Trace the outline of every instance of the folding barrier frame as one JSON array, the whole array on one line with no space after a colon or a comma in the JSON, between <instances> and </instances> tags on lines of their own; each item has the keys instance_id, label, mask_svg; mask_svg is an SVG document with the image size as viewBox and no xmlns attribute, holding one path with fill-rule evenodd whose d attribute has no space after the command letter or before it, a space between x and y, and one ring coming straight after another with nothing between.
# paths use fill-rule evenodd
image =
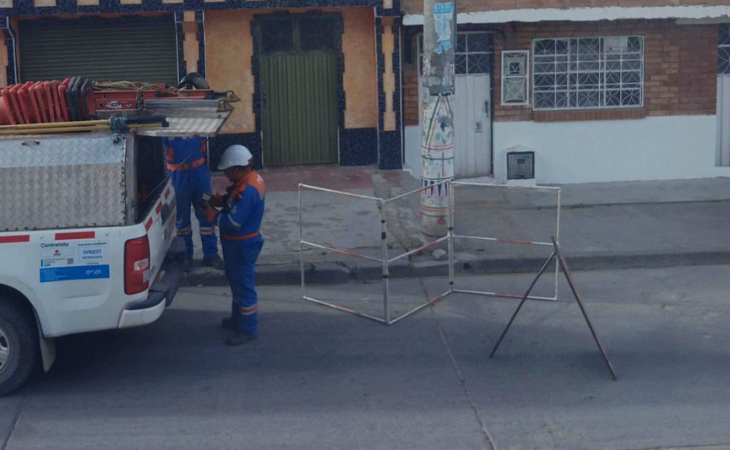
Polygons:
<instances>
[{"instance_id":1,"label":"folding barrier frame","mask_svg":"<svg viewBox=\"0 0 730 450\"><path fill-rule=\"evenodd\" d=\"M299 184L298 200L299 204L300 259L302 298L308 301L388 325L393 324L413 314L446 297L452 291L450 290L395 318L391 318L390 306L389 302L390 298L389 267L390 263L417 253L447 240L450 236L445 236L435 241L404 253L393 258L389 257L387 245L387 231L386 208L388 204L403 198L440 185L447 185L449 181L444 181L387 199L356 194L303 184ZM375 202L379 208L381 216L381 259L319 244L305 240L303 232L302 195L302 190L308 190L324 192ZM308 296L306 292L306 278L304 258L304 247L316 248L356 258L382 263L383 302L383 317L378 317Z\"/></svg>"},{"instance_id":2,"label":"folding barrier frame","mask_svg":"<svg viewBox=\"0 0 730 450\"><path fill-rule=\"evenodd\" d=\"M367 196L300 184L299 191L300 262L302 298L308 301L388 325L391 325L432 305L455 293L498 297L519 298L520 302L493 349L490 358L494 356L499 347L527 299L551 301L558 301L558 275L562 269L572 293L580 309L598 348L614 380L618 379L616 372L590 320L573 281L569 267L559 247L561 200L561 188L540 186L528 187L452 181L447 181L428 186L388 199ZM459 186L488 187L503 189L527 189L553 191L557 194L557 207L556 230L550 241L532 241L478 236L458 235L454 233L455 211L455 188ZM546 246L552 247L552 252L524 294L503 294L486 291L461 290L454 288L455 277L454 244L456 239L487 241L508 244ZM376 258L303 240L302 190L313 190L362 199L377 202L381 215L381 231L382 253L381 258ZM353 257L382 263L383 295L383 317L378 317L307 296L303 250L305 246L329 251ZM388 258L386 208L389 203L443 184L450 189L447 219L447 235L439 239L392 258ZM389 269L390 263L417 253L448 240L449 289L415 308L395 318L391 318L390 306ZM530 296L532 290L551 262L555 262L555 297Z\"/></svg>"},{"instance_id":3,"label":"folding barrier frame","mask_svg":"<svg viewBox=\"0 0 730 450\"><path fill-rule=\"evenodd\" d=\"M509 294L484 291L475 291L454 289L455 276L454 243L456 239L488 241L508 244L525 245L552 246L552 242L532 241L491 237L460 235L454 234L455 208L455 187L464 186L505 189L525 189L557 192L557 214L555 235L559 240L560 226L561 190L556 187L527 187L480 183L445 181L427 186L387 199L351 193L303 184L299 184L298 200L299 212L301 291L304 300L388 325L394 324L442 300L453 293L514 298L523 298L518 294ZM374 202L378 205L381 216L381 258L359 254L351 251L335 248L309 241L304 238L303 221L302 193L306 190L323 192ZM383 303L383 316L379 317L312 297L307 295L304 251L304 247L315 248L356 258L382 263ZM389 256L387 245L387 229L386 208L388 204L417 193L440 186L450 187L449 204L447 219L447 235L434 241L391 258ZM393 318L390 309L390 263L410 256L437 245L448 240L449 289L411 310ZM558 268L556 264L554 297L528 296L528 299L538 300L557 301L558 295Z\"/></svg>"},{"instance_id":4,"label":"folding barrier frame","mask_svg":"<svg viewBox=\"0 0 730 450\"><path fill-rule=\"evenodd\" d=\"M453 228L450 228L449 260L450 270L450 283L453 293L499 297L514 298L518 299L522 298L522 294L510 293L501 293L486 291L465 290L453 288L454 284L453 270L454 266L454 241L459 240L485 241L505 244L553 247L553 243L549 240L537 241L492 237L461 235L455 234ZM488 188L510 190L525 190L551 192L556 193L556 226L553 234L559 244L560 238L561 200L561 188L544 186L518 186L495 184L452 181L449 210L451 224L455 224L455 199L458 186ZM526 298L533 300L558 301L558 294L559 266L556 264L554 278L554 295L550 297L530 295Z\"/></svg>"}]
</instances>

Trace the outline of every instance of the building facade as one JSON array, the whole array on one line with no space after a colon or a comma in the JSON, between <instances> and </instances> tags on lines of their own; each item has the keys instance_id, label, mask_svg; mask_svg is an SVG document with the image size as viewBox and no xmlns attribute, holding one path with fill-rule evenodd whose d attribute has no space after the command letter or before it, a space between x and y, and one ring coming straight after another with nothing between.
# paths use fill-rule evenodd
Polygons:
<instances>
[{"instance_id":1,"label":"building facade","mask_svg":"<svg viewBox=\"0 0 730 450\"><path fill-rule=\"evenodd\" d=\"M213 166L226 146L240 142L251 149L259 166L311 164L376 165L383 169L405 169L420 175L420 46L423 17L421 0L73 0L0 0L0 85L80 75L99 80L125 80L175 83L188 73L201 72L216 90L232 90L242 99L222 133L210 143ZM459 0L456 61L455 126L455 169L457 177L490 175L501 181L508 179L507 158L511 152L534 152L534 175L538 183L559 183L692 178L730 176L730 2L715 0Z\"/></svg>"},{"instance_id":2,"label":"building facade","mask_svg":"<svg viewBox=\"0 0 730 450\"><path fill-rule=\"evenodd\" d=\"M400 6L397 0L275 0L253 1L231 0L0 0L0 20L5 45L0 45L0 63L7 68L0 75L0 83L5 84L80 76L101 80L121 80L176 83L189 72L203 73L215 90L232 90L242 99L221 135L210 143L213 165L228 144L243 143L252 150L259 166L336 163L342 165L378 164L381 169L401 168L402 154L400 110L399 27Z\"/></svg>"},{"instance_id":3,"label":"building facade","mask_svg":"<svg viewBox=\"0 0 730 450\"><path fill-rule=\"evenodd\" d=\"M507 155L511 152L534 151L534 170L537 183L560 183L697 178L730 175L730 96L723 75L728 72L728 16L730 9L727 2L712 2L645 0L502 0L486 1L464 0L458 3L458 41L456 51L456 92L454 105L456 138L455 169L457 177L492 175L501 182L508 178ZM405 157L406 167L417 174L420 170L419 79L419 35L423 21L421 1L404 0L404 47L411 49L403 73Z\"/></svg>"}]
</instances>

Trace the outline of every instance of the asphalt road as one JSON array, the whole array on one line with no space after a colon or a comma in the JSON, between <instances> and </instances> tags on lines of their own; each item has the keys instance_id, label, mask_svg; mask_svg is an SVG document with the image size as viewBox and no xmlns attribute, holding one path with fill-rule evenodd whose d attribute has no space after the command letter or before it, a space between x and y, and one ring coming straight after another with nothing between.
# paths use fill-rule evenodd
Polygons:
<instances>
[{"instance_id":1,"label":"asphalt road","mask_svg":"<svg viewBox=\"0 0 730 450\"><path fill-rule=\"evenodd\" d=\"M730 448L730 311L728 266L698 266L683 268L575 273L575 278L599 334L620 376L616 383L610 377L578 309L563 285L560 303L528 302L494 360L487 356L515 307L516 300L454 295L435 306L390 327L299 300L298 287L261 287L261 333L258 341L236 349L220 345L226 334L216 325L229 308L230 296L225 288L185 289L156 324L137 329L68 337L58 341L59 359L50 373L38 376L29 386L13 396L0 399L0 450L41 449L582 449ZM379 284L348 284L311 289L310 295L334 298L343 305L379 314ZM393 311L402 312L439 293L448 286L443 279L393 280ZM458 278L459 288L520 292L529 284L530 275ZM538 289L548 293L552 285L544 282Z\"/></svg>"}]
</instances>

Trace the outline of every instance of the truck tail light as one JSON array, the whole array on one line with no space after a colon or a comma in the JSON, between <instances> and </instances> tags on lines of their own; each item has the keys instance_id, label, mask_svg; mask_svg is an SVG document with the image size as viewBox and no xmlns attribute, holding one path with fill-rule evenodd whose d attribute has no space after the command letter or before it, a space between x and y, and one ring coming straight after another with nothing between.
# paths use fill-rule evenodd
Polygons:
<instances>
[{"instance_id":1,"label":"truck tail light","mask_svg":"<svg viewBox=\"0 0 730 450\"><path fill-rule=\"evenodd\" d=\"M146 236L126 241L125 246L125 293L130 296L144 291L149 288L150 268L150 250L148 237Z\"/></svg>"}]
</instances>

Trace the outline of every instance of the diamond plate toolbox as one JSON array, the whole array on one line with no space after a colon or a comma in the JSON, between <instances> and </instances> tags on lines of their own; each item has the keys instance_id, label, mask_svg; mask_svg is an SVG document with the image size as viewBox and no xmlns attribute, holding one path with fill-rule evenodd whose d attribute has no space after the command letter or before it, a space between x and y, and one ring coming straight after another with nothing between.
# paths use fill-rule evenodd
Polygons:
<instances>
[{"instance_id":1,"label":"diamond plate toolbox","mask_svg":"<svg viewBox=\"0 0 730 450\"><path fill-rule=\"evenodd\" d=\"M113 139L111 133L100 132L80 134L1 137L0 142L0 191L2 198L0 205L0 231L117 226L124 225L126 218L126 192L125 173L126 139Z\"/></svg>"}]
</instances>

